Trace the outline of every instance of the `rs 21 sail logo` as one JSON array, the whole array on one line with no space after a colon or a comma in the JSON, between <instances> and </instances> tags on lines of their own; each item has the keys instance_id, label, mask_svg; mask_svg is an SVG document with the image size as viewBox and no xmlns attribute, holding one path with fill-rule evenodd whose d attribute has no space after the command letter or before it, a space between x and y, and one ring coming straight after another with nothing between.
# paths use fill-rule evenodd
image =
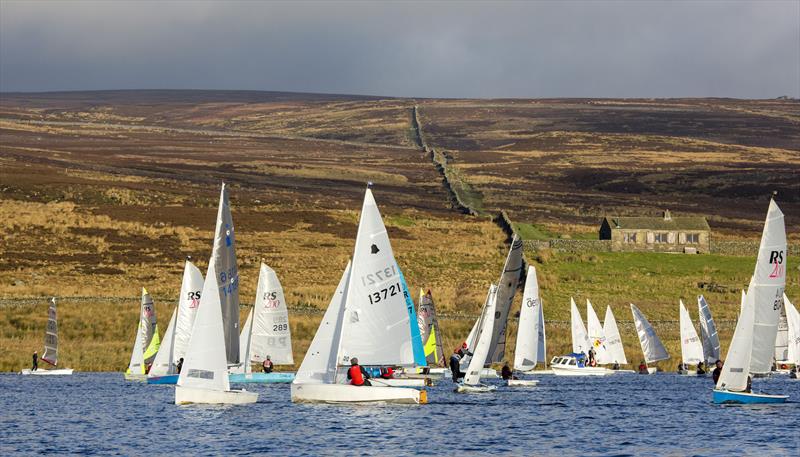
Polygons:
<instances>
[{"instance_id":1,"label":"rs 21 sail logo","mask_svg":"<svg viewBox=\"0 0 800 457\"><path fill-rule=\"evenodd\" d=\"M769 278L776 278L782 276L784 271L784 265L783 267L784 257L784 251L770 251L769 265L773 265Z\"/></svg>"}]
</instances>

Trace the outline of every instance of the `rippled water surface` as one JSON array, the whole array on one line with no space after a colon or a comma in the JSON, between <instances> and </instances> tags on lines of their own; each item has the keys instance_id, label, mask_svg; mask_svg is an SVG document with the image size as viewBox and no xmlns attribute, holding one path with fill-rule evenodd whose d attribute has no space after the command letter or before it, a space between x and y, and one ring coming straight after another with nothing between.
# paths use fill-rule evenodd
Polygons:
<instances>
[{"instance_id":1,"label":"rippled water surface","mask_svg":"<svg viewBox=\"0 0 800 457\"><path fill-rule=\"evenodd\" d=\"M455 394L449 380L428 388L430 404L417 406L368 406L292 405L288 385L248 385L260 394L256 405L223 407L173 405L174 388L124 381L120 373L78 373L65 377L25 377L10 374L0 375L0 455L52 453L63 454L136 455L191 454L364 455L722 455L739 454L800 456L800 382L782 376L756 381L756 390L790 395L790 403L774 406L716 406L711 403L711 380L664 374L650 376L618 374L603 378L569 378L541 375L537 388L503 388L489 394Z\"/></svg>"}]
</instances>

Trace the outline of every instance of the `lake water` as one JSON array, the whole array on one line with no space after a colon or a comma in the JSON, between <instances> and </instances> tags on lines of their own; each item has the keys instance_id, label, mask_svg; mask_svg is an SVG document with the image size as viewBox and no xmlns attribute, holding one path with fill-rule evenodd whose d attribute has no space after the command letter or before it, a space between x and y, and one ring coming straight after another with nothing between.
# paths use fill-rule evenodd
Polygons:
<instances>
[{"instance_id":1,"label":"lake water","mask_svg":"<svg viewBox=\"0 0 800 457\"><path fill-rule=\"evenodd\" d=\"M711 403L711 379L683 377L670 374L646 376L619 374L603 378L570 378L541 375L537 388L501 388L490 394L456 394L449 379L428 389L430 404L415 406L351 406L291 404L289 385L250 385L246 388L260 392L258 404L238 407L174 406L174 388L124 381L120 373L79 373L65 377L32 377L9 374L0 375L0 455L32 454L131 455L151 454L218 455L274 454L279 455L612 455L800 455L800 383L783 376L754 381L756 390L791 395L789 404L773 406L716 406Z\"/></svg>"}]
</instances>

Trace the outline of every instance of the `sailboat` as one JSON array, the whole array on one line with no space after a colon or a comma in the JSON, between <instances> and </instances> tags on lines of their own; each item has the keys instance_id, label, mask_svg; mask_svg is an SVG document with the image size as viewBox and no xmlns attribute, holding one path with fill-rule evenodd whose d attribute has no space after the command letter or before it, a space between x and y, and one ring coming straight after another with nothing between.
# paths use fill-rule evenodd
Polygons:
<instances>
[{"instance_id":1,"label":"sailboat","mask_svg":"<svg viewBox=\"0 0 800 457\"><path fill-rule=\"evenodd\" d=\"M145 288L142 288L139 323L137 329L134 345L129 366L125 374L125 380L145 381L148 370L148 366L152 363L160 347L160 338L158 332L155 307L152 298Z\"/></svg>"},{"instance_id":2,"label":"sailboat","mask_svg":"<svg viewBox=\"0 0 800 457\"><path fill-rule=\"evenodd\" d=\"M58 359L58 336L57 323L56 300L54 296L50 300L48 310L48 322L45 334L45 351L40 359L54 367L54 369L39 369L33 370L24 368L21 372L22 375L73 375L73 369L69 368L65 368L57 369Z\"/></svg>"},{"instance_id":3,"label":"sailboat","mask_svg":"<svg viewBox=\"0 0 800 457\"><path fill-rule=\"evenodd\" d=\"M515 351L514 368L517 372L528 373L533 371L537 363L546 363L546 342L542 304L539 294L538 282L535 267L529 265L526 277L526 282L522 300ZM522 379L509 379L507 385L525 387L538 385L538 380Z\"/></svg>"},{"instance_id":4,"label":"sailboat","mask_svg":"<svg viewBox=\"0 0 800 457\"><path fill-rule=\"evenodd\" d=\"M239 304L238 293L239 279L235 249L235 232L231 214L227 187L222 183L212 253L202 291L200 305L196 314L183 365L176 385L175 405L198 403L209 404L239 404L256 403L258 393L231 389L228 374L228 366L239 364L239 336L237 330L239 323Z\"/></svg>"},{"instance_id":5,"label":"sailboat","mask_svg":"<svg viewBox=\"0 0 800 457\"><path fill-rule=\"evenodd\" d=\"M712 366L720 357L720 342L715 323L711 314L710 308L704 297L701 294L698 298L698 313L699 317L704 358L706 366Z\"/></svg>"},{"instance_id":6,"label":"sailboat","mask_svg":"<svg viewBox=\"0 0 800 457\"><path fill-rule=\"evenodd\" d=\"M428 367L427 373L437 373L441 374L445 371L444 367L446 363L443 348L443 344L431 291L430 289L425 292L420 288L420 295L417 312L418 320L418 325L421 335L421 339L424 344L424 351Z\"/></svg>"},{"instance_id":7,"label":"sailboat","mask_svg":"<svg viewBox=\"0 0 800 457\"><path fill-rule=\"evenodd\" d=\"M627 364L627 361L620 333L610 305L607 308L603 325L603 332L606 338L606 346L611 362L615 367L617 372L632 372L632 370L619 370L617 366Z\"/></svg>"},{"instance_id":8,"label":"sailboat","mask_svg":"<svg viewBox=\"0 0 800 457\"><path fill-rule=\"evenodd\" d=\"M783 305L787 255L786 235L783 214L775 202L771 199L765 222L755 268L746 294L745 300L721 374L713 393L713 403L783 403L789 397L784 395L757 394L750 391L750 374L769 372L773 360L780 310Z\"/></svg>"},{"instance_id":9,"label":"sailboat","mask_svg":"<svg viewBox=\"0 0 800 457\"><path fill-rule=\"evenodd\" d=\"M505 351L507 319L519 281L522 270L522 252L523 244L521 239L515 234L512 239L511 246L498 284L496 311L494 315L493 333L487 358L483 361L484 369L480 371L483 378L498 378L497 371L489 367L493 363L498 363L503 360ZM461 371L466 370L474 357L474 349L477 343L480 316L473 326L465 342L467 346L467 352L472 352L473 356L461 358ZM483 310L489 305L488 301L483 304L481 315L483 317ZM443 376L450 377L451 373L447 371Z\"/></svg>"},{"instance_id":10,"label":"sailboat","mask_svg":"<svg viewBox=\"0 0 800 457\"><path fill-rule=\"evenodd\" d=\"M662 343L656 334L652 326L638 308L634 305L630 304L637 333L645 360L646 366L659 361L669 359L669 355ZM655 374L658 368L648 366L647 369L647 374Z\"/></svg>"},{"instance_id":11,"label":"sailboat","mask_svg":"<svg viewBox=\"0 0 800 457\"><path fill-rule=\"evenodd\" d=\"M785 366L789 363L788 352L789 340L788 323L788 319L785 302L784 301L784 306L781 307L775 344L775 350L774 359L777 370L781 370L781 366Z\"/></svg>"},{"instance_id":12,"label":"sailboat","mask_svg":"<svg viewBox=\"0 0 800 457\"><path fill-rule=\"evenodd\" d=\"M613 374L613 371L603 367L593 367L588 365L587 352L592 345L576 304L572 297L570 303L572 347L572 353L566 355L553 357L550 363L553 374L560 376L603 376Z\"/></svg>"},{"instance_id":13,"label":"sailboat","mask_svg":"<svg viewBox=\"0 0 800 457\"><path fill-rule=\"evenodd\" d=\"M147 384L176 384L178 379L178 365L181 359L185 357L186 351L199 304L204 281L201 271L191 262L191 257L187 257L185 264L182 282L177 309L174 313L166 332L164 338L147 377Z\"/></svg>"},{"instance_id":14,"label":"sailboat","mask_svg":"<svg viewBox=\"0 0 800 457\"><path fill-rule=\"evenodd\" d=\"M698 371L688 371L688 365L696 365L704 360L704 356L703 347L691 320L691 318L682 300L679 300L679 315L680 329L682 368L678 374L687 374L696 375Z\"/></svg>"},{"instance_id":15,"label":"sailboat","mask_svg":"<svg viewBox=\"0 0 800 457\"><path fill-rule=\"evenodd\" d=\"M612 363L606 344L606 338L602 324L600 322L598 317L593 308L591 303L587 298L587 334L590 346L595 351L595 360L597 365L603 365Z\"/></svg>"},{"instance_id":16,"label":"sailboat","mask_svg":"<svg viewBox=\"0 0 800 457\"><path fill-rule=\"evenodd\" d=\"M291 399L295 402L354 403L364 402L427 403L427 394L424 390L387 386L354 386L346 383L345 369L351 365L351 358L357 358L364 366L413 366L415 362L410 333L409 317L396 263L386 230L370 187L366 191L357 233L352 263L347 266L322 321L291 386Z\"/></svg>"},{"instance_id":17,"label":"sailboat","mask_svg":"<svg viewBox=\"0 0 800 457\"><path fill-rule=\"evenodd\" d=\"M800 371L800 314L784 293L783 297L787 315L788 333L788 362L794 365L793 371L790 374L792 379L800 379L800 374L797 372Z\"/></svg>"},{"instance_id":18,"label":"sailboat","mask_svg":"<svg viewBox=\"0 0 800 457\"><path fill-rule=\"evenodd\" d=\"M482 393L496 390L496 386L492 385L488 385L480 383L481 373L484 367L482 361L488 357L492 341L493 329L496 320L495 315L498 297L498 286L491 285L486 303L479 321L474 352L463 380L456 388L456 392L463 393Z\"/></svg>"},{"instance_id":19,"label":"sailboat","mask_svg":"<svg viewBox=\"0 0 800 457\"><path fill-rule=\"evenodd\" d=\"M295 374L287 372L257 373L252 371L252 363L263 364L267 357L276 365L294 365L288 314L284 293L276 272L265 264L261 263L255 303L249 314L240 336L240 347L244 354L241 365L231 370L230 381L242 383L291 383Z\"/></svg>"}]
</instances>

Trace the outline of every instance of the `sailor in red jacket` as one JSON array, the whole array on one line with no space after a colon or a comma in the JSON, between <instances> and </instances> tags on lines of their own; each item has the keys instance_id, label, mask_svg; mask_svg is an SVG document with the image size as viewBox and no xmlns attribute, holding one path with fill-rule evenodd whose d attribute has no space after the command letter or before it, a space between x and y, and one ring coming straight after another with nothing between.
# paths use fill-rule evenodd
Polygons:
<instances>
[{"instance_id":1,"label":"sailor in red jacket","mask_svg":"<svg viewBox=\"0 0 800 457\"><path fill-rule=\"evenodd\" d=\"M356 386L371 386L369 379L370 377L366 370L358 364L358 359L354 357L351 360L351 366L348 370L347 375L347 379L350 380L350 384Z\"/></svg>"}]
</instances>

